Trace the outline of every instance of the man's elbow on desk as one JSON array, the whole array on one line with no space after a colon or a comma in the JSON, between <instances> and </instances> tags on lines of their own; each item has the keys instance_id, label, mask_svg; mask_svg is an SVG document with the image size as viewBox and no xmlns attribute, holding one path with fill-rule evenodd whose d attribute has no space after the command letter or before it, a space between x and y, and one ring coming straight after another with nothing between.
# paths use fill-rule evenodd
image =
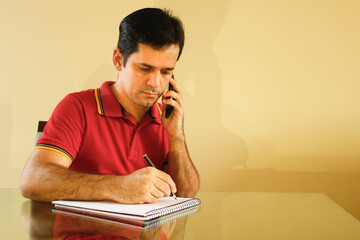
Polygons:
<instances>
[{"instance_id":1,"label":"man's elbow on desk","mask_svg":"<svg viewBox=\"0 0 360 240\"><path fill-rule=\"evenodd\" d=\"M25 168L21 178L20 186L20 190L23 197L36 200L41 200L39 199L38 199L36 191L37 191L37 185L33 180L29 171Z\"/></svg>"},{"instance_id":2,"label":"man's elbow on desk","mask_svg":"<svg viewBox=\"0 0 360 240\"><path fill-rule=\"evenodd\" d=\"M200 179L198 174L197 173L196 178L195 176L191 182L189 182L188 191L198 191L200 186Z\"/></svg>"},{"instance_id":3,"label":"man's elbow on desk","mask_svg":"<svg viewBox=\"0 0 360 240\"><path fill-rule=\"evenodd\" d=\"M23 197L28 198L33 200L44 201L51 201L51 199L48 199L44 198L44 194L43 185L44 180L42 180L40 176L41 175L40 171L45 171L39 167L40 168L38 168L31 163L28 163L25 167L21 178L20 187L21 193Z\"/></svg>"},{"instance_id":4,"label":"man's elbow on desk","mask_svg":"<svg viewBox=\"0 0 360 240\"><path fill-rule=\"evenodd\" d=\"M45 201L51 201L50 196L53 196L54 190L59 185L53 173L63 170L67 168L69 164L67 159L61 154L54 151L41 149L35 149L31 155L29 159L24 168L21 179L20 186L21 193L24 197L29 198L34 200Z\"/></svg>"},{"instance_id":5,"label":"man's elbow on desk","mask_svg":"<svg viewBox=\"0 0 360 240\"><path fill-rule=\"evenodd\" d=\"M176 193L178 197L192 198L196 196L196 194L199 190L200 185L200 181L198 177L194 180L190 181L187 182L187 184L177 185L180 187L177 187L178 189L177 193Z\"/></svg>"}]
</instances>

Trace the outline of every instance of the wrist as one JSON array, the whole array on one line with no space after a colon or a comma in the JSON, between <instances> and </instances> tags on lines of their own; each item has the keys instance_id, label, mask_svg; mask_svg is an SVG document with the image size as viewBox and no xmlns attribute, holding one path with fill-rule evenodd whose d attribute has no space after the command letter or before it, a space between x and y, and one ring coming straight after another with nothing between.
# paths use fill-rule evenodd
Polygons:
<instances>
[{"instance_id":1,"label":"wrist","mask_svg":"<svg viewBox=\"0 0 360 240\"><path fill-rule=\"evenodd\" d=\"M180 152L186 150L186 145L185 136L183 135L181 136L179 136L172 138L169 137L169 152Z\"/></svg>"},{"instance_id":2,"label":"wrist","mask_svg":"<svg viewBox=\"0 0 360 240\"><path fill-rule=\"evenodd\" d=\"M123 176L111 175L105 175L106 179L102 187L102 191L104 198L104 199L112 201L120 202L122 196L120 196L119 191L119 187L122 186L123 178Z\"/></svg>"}]
</instances>

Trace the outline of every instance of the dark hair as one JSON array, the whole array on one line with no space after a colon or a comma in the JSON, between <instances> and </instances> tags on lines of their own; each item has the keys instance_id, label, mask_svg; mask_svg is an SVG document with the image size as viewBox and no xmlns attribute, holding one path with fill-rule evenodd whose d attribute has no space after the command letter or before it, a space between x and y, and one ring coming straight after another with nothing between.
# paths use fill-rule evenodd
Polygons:
<instances>
[{"instance_id":1,"label":"dark hair","mask_svg":"<svg viewBox=\"0 0 360 240\"><path fill-rule=\"evenodd\" d=\"M117 46L120 50L123 56L123 65L125 66L128 58L130 55L138 50L138 43L147 44L155 49L159 49L165 46L173 44L179 44L179 54L177 60L180 58L184 44L184 31L182 23L179 18L172 16L170 11L165 9L164 10L156 8L144 8L131 13L122 20L119 27L119 38Z\"/></svg>"}]
</instances>

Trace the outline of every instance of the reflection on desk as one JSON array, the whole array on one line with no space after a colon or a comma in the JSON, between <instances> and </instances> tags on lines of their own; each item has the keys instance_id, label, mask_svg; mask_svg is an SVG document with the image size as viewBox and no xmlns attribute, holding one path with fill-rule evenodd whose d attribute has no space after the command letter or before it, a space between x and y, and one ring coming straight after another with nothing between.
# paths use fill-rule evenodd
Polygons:
<instances>
[{"instance_id":1,"label":"reflection on desk","mask_svg":"<svg viewBox=\"0 0 360 240\"><path fill-rule=\"evenodd\" d=\"M31 221L30 234L32 238L44 237L58 239L169 239L171 238L182 239L184 234L187 217L197 212L199 208L194 208L164 217L159 218L148 224L140 225L125 221L115 221L57 210L53 209L54 205L50 203L31 201Z\"/></svg>"},{"instance_id":2,"label":"reflection on desk","mask_svg":"<svg viewBox=\"0 0 360 240\"><path fill-rule=\"evenodd\" d=\"M166 239L173 236L174 230L178 227L184 229L186 217L169 222L149 230L129 224L85 216L78 215L57 211L53 237L56 239L128 239Z\"/></svg>"},{"instance_id":3,"label":"reflection on desk","mask_svg":"<svg viewBox=\"0 0 360 240\"><path fill-rule=\"evenodd\" d=\"M288 193L226 192L198 192L196 197L201 199L201 209L196 213L185 218L178 219L174 222L167 223L159 227L146 231L140 230L129 232L112 224L101 224L91 221L68 219L64 222L57 223L57 215L52 212L52 204L32 201L22 198L18 190L10 190L2 189L0 193L0 239L53 239L54 235L61 236L68 234L83 234L87 237L106 234L106 236L121 239L120 234L127 234L126 239L160 239L165 236L169 239L183 239L188 240L197 239L245 239L249 240L262 239L296 239L316 240L329 239L360 239L360 222L354 217L323 193Z\"/></svg>"}]
</instances>

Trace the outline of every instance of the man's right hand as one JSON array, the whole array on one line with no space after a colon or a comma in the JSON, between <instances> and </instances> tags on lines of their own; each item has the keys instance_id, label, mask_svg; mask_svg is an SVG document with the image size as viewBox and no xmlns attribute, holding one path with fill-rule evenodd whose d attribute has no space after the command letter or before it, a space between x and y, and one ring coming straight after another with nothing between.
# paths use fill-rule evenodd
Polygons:
<instances>
[{"instance_id":1,"label":"man's right hand","mask_svg":"<svg viewBox=\"0 0 360 240\"><path fill-rule=\"evenodd\" d=\"M43 149L35 149L24 169L21 182L21 189L23 196L32 199L42 201L50 201L66 199L69 200L90 200L94 201L103 200L109 200L124 203L135 203L156 202L158 198L169 196L171 192L176 192L176 187L174 182L168 174L153 167L147 167L136 171L126 176L89 174L78 172L68 169L70 162L65 156L55 151Z\"/></svg>"},{"instance_id":2,"label":"man's right hand","mask_svg":"<svg viewBox=\"0 0 360 240\"><path fill-rule=\"evenodd\" d=\"M117 176L115 185L111 187L113 196L112 199L118 202L125 203L147 203L156 202L158 198L170 196L171 192L176 192L176 186L174 182L168 174L157 169L153 167L145 167L147 168L140 169L128 175L124 176Z\"/></svg>"}]
</instances>

